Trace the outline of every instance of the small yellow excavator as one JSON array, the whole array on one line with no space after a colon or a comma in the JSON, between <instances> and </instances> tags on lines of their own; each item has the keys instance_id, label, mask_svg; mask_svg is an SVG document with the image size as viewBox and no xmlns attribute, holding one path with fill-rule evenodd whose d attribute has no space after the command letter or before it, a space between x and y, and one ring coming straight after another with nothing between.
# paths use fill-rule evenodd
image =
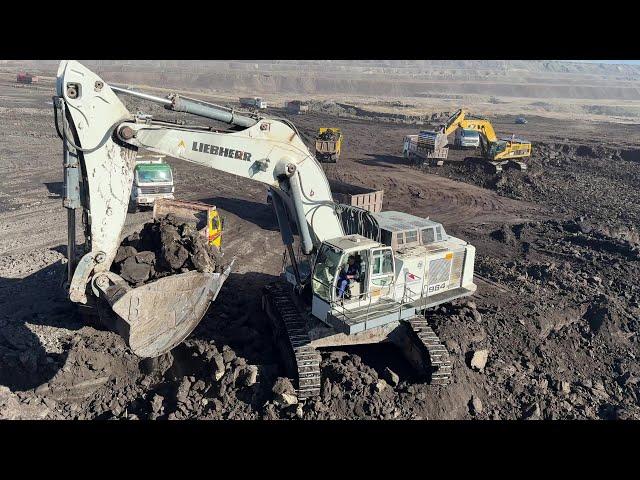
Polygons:
<instances>
[{"instance_id":1,"label":"small yellow excavator","mask_svg":"<svg viewBox=\"0 0 640 480\"><path fill-rule=\"evenodd\" d=\"M514 159L527 158L531 156L531 142L524 140L515 138L515 136L508 138L498 139L494 129L490 121L486 118L468 114L464 109L459 109L450 117L442 128L440 133L447 135L453 132L458 128L476 131L480 134L480 143L482 154L485 160L495 167L496 171L501 171L503 165L510 162L522 170L527 168L526 163Z\"/></svg>"}]
</instances>

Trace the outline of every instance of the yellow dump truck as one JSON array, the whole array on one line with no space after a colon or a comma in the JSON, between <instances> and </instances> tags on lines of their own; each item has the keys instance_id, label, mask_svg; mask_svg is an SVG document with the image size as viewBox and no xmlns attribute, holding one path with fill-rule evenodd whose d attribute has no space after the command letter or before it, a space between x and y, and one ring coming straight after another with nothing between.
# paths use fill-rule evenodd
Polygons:
<instances>
[{"instance_id":1,"label":"yellow dump truck","mask_svg":"<svg viewBox=\"0 0 640 480\"><path fill-rule=\"evenodd\" d=\"M217 247L221 250L221 243L223 227L223 221L218 212L215 206L210 205L199 202L168 199L159 199L154 203L153 216L154 219L159 219L169 214L173 215L182 222L193 224L200 234L206 238L209 244Z\"/></svg>"},{"instance_id":2,"label":"yellow dump truck","mask_svg":"<svg viewBox=\"0 0 640 480\"><path fill-rule=\"evenodd\" d=\"M317 160L322 163L336 163L340 155L343 137L339 128L330 128L324 127L319 129L316 139L315 146L315 155Z\"/></svg>"}]
</instances>

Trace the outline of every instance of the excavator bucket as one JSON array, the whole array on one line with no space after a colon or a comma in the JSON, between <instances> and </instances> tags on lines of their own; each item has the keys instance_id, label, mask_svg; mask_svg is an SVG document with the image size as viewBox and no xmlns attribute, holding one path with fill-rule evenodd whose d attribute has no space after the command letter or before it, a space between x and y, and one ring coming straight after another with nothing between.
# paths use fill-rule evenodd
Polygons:
<instances>
[{"instance_id":1,"label":"excavator bucket","mask_svg":"<svg viewBox=\"0 0 640 480\"><path fill-rule=\"evenodd\" d=\"M202 273L195 271L165 277L136 288L129 288L124 284L116 281L106 292L106 299L112 309L101 308L100 317L104 324L115 330L123 337L135 355L144 358L153 358L168 352L182 342L197 326L206 312L211 302L215 300L231 269L232 264L222 273Z\"/></svg>"}]
</instances>

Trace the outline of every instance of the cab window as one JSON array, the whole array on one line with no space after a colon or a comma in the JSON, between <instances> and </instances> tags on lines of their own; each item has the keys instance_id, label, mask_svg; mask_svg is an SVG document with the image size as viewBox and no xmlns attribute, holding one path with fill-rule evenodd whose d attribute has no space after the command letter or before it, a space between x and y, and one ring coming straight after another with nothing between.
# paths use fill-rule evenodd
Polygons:
<instances>
[{"instance_id":1,"label":"cab window","mask_svg":"<svg viewBox=\"0 0 640 480\"><path fill-rule=\"evenodd\" d=\"M435 239L434 232L433 228L428 227L423 229L422 230L422 244L426 245L434 242Z\"/></svg>"},{"instance_id":2,"label":"cab window","mask_svg":"<svg viewBox=\"0 0 640 480\"><path fill-rule=\"evenodd\" d=\"M393 280L394 267L393 262L393 255L391 249L385 249L383 250L377 250L373 252L372 261L372 278L371 280L372 284L379 286L385 286L391 284Z\"/></svg>"},{"instance_id":3,"label":"cab window","mask_svg":"<svg viewBox=\"0 0 640 480\"><path fill-rule=\"evenodd\" d=\"M328 302L332 301L332 293L335 289L333 288L338 270L341 263L342 255L342 250L330 246L325 244L321 248L318 254L315 264L312 285L313 293L317 295L324 300Z\"/></svg>"}]
</instances>

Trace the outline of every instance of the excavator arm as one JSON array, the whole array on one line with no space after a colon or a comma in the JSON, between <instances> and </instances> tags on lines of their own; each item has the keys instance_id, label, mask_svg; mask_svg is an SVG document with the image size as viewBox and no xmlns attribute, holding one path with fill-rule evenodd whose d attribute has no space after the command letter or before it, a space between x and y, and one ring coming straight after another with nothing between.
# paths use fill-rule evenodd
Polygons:
<instances>
[{"instance_id":1,"label":"excavator arm","mask_svg":"<svg viewBox=\"0 0 640 480\"><path fill-rule=\"evenodd\" d=\"M201 165L205 167L250 179L264 184L272 190L283 203L300 234L304 253L309 254L324 240L343 235L342 225L336 213L328 181L321 167L310 153L295 130L285 122L275 119L261 118L255 125L238 132L206 131L149 123L145 120L140 122L122 122L117 129L117 135L124 143Z\"/></svg>"},{"instance_id":2,"label":"excavator arm","mask_svg":"<svg viewBox=\"0 0 640 480\"><path fill-rule=\"evenodd\" d=\"M470 116L468 115L458 124L460 128L472 130L476 131L485 138L488 143L494 143L498 141L495 131L490 121L486 119L480 117Z\"/></svg>"},{"instance_id":3,"label":"excavator arm","mask_svg":"<svg viewBox=\"0 0 640 480\"><path fill-rule=\"evenodd\" d=\"M199 322L230 273L231 265L222 273L189 272L162 278L134 289L110 269L120 243L131 191L136 152L140 147L263 183L272 191L283 241L293 257L291 223L298 229L304 253L311 254L323 239L343 236L342 225L336 213L328 182L321 168L301 140L294 126L286 121L239 114L233 110L177 95L162 98L110 86L77 61L62 61L58 70L54 100L56 124L63 143L65 182L64 206L69 209L69 297L74 302L96 307L103 320L122 335L135 353L142 357L155 357L170 350L185 339ZM131 94L162 104L169 110L184 112L234 125L234 131L221 131L211 127L187 126L154 120L148 115L132 116L115 92ZM87 252L75 263L75 211L79 207L83 211Z\"/></svg>"},{"instance_id":4,"label":"excavator arm","mask_svg":"<svg viewBox=\"0 0 640 480\"><path fill-rule=\"evenodd\" d=\"M447 136L454 132L458 127L460 122L464 121L466 113L463 109L459 109L450 116L442 127L441 129L441 133Z\"/></svg>"}]
</instances>

